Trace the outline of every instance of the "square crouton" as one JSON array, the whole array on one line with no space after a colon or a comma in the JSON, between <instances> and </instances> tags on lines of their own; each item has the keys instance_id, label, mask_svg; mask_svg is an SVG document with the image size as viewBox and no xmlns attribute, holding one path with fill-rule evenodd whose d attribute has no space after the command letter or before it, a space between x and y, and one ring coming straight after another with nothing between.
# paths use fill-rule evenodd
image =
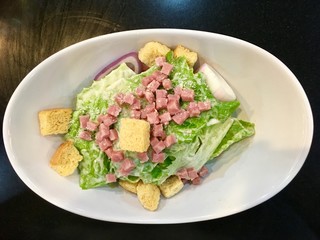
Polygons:
<instances>
[{"instance_id":1,"label":"square crouton","mask_svg":"<svg viewBox=\"0 0 320 240\"><path fill-rule=\"evenodd\" d=\"M120 120L119 139L119 144L121 149L124 150L138 152L146 152L150 144L150 125L148 121L143 120L127 118L123 118Z\"/></svg>"},{"instance_id":2,"label":"square crouton","mask_svg":"<svg viewBox=\"0 0 320 240\"><path fill-rule=\"evenodd\" d=\"M145 64L150 67L155 64L155 59L160 56L164 56L171 50L167 46L162 44L158 42L149 42L145 44L145 46L140 49L138 54L139 60Z\"/></svg>"},{"instance_id":3,"label":"square crouton","mask_svg":"<svg viewBox=\"0 0 320 240\"><path fill-rule=\"evenodd\" d=\"M186 58L187 62L190 67L193 67L194 65L197 61L197 53L190 50L180 45L179 45L175 48L174 52L174 56L177 57L184 56Z\"/></svg>"},{"instance_id":4,"label":"square crouton","mask_svg":"<svg viewBox=\"0 0 320 240\"><path fill-rule=\"evenodd\" d=\"M179 192L183 187L184 185L180 178L178 176L174 175L172 175L162 183L159 187L161 192L164 197L169 198L173 196Z\"/></svg>"},{"instance_id":5,"label":"square crouton","mask_svg":"<svg viewBox=\"0 0 320 240\"><path fill-rule=\"evenodd\" d=\"M39 122L40 128L40 132L42 136L57 134L64 134L68 132L69 124L70 121L72 116L72 109L68 108L62 108L58 109L53 109L43 110L38 113Z\"/></svg>"},{"instance_id":6,"label":"square crouton","mask_svg":"<svg viewBox=\"0 0 320 240\"><path fill-rule=\"evenodd\" d=\"M52 169L53 169L62 176L68 176L72 174L78 166L79 161L80 161L84 158L80 154L76 147L75 147L71 141L66 141L60 145L52 157L50 161L50 165Z\"/></svg>"}]
</instances>

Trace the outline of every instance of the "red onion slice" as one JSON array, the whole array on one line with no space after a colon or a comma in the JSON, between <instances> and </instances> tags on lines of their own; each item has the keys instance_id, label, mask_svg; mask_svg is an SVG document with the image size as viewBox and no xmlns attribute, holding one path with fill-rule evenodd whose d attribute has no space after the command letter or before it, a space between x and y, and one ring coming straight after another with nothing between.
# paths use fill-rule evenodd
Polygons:
<instances>
[{"instance_id":1,"label":"red onion slice","mask_svg":"<svg viewBox=\"0 0 320 240\"><path fill-rule=\"evenodd\" d=\"M138 57L138 53L136 52L129 52L111 63L102 69L94 78L94 80L99 80L108 74L113 70L118 67L121 63L126 63L128 67L130 67L134 72L139 73L141 72L142 68L142 64Z\"/></svg>"}]
</instances>

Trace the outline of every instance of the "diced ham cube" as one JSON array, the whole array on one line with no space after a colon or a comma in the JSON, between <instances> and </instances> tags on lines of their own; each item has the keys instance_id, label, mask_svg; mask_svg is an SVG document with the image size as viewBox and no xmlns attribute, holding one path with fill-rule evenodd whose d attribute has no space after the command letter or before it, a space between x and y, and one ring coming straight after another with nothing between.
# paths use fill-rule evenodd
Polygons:
<instances>
[{"instance_id":1,"label":"diced ham cube","mask_svg":"<svg viewBox=\"0 0 320 240\"><path fill-rule=\"evenodd\" d=\"M155 71L152 75L154 78L154 80L159 81L157 82L162 83L163 80L167 78L167 75L163 73L160 71Z\"/></svg>"},{"instance_id":2,"label":"diced ham cube","mask_svg":"<svg viewBox=\"0 0 320 240\"><path fill-rule=\"evenodd\" d=\"M132 93L129 93L125 94L125 95L123 99L125 104L126 103L130 105L132 105L134 102L135 97L134 96Z\"/></svg>"},{"instance_id":3,"label":"diced ham cube","mask_svg":"<svg viewBox=\"0 0 320 240\"><path fill-rule=\"evenodd\" d=\"M117 117L121 111L121 108L119 106L115 105L111 105L111 107L110 105L107 111L107 113L115 117Z\"/></svg>"},{"instance_id":4,"label":"diced ham cube","mask_svg":"<svg viewBox=\"0 0 320 240\"><path fill-rule=\"evenodd\" d=\"M157 137L152 137L150 141L150 145L153 147L159 143L159 141Z\"/></svg>"},{"instance_id":5,"label":"diced ham cube","mask_svg":"<svg viewBox=\"0 0 320 240\"><path fill-rule=\"evenodd\" d=\"M198 177L198 173L197 172L193 167L189 168L186 169L188 174L189 179L192 180Z\"/></svg>"},{"instance_id":6,"label":"diced ham cube","mask_svg":"<svg viewBox=\"0 0 320 240\"><path fill-rule=\"evenodd\" d=\"M102 122L99 126L99 130L97 134L95 135L98 135L98 133L101 139L109 137L110 132L109 131L109 127L103 123Z\"/></svg>"},{"instance_id":7,"label":"diced ham cube","mask_svg":"<svg viewBox=\"0 0 320 240\"><path fill-rule=\"evenodd\" d=\"M157 110L164 109L167 107L167 98L156 98L156 108Z\"/></svg>"},{"instance_id":8,"label":"diced ham cube","mask_svg":"<svg viewBox=\"0 0 320 240\"><path fill-rule=\"evenodd\" d=\"M185 101L190 101L188 102L194 101L194 90L190 89L183 89L180 95L182 100Z\"/></svg>"},{"instance_id":9,"label":"diced ham cube","mask_svg":"<svg viewBox=\"0 0 320 240\"><path fill-rule=\"evenodd\" d=\"M157 153L153 152L152 155L152 162L157 163L163 163L165 159L165 154L163 152L159 153Z\"/></svg>"},{"instance_id":10,"label":"diced ham cube","mask_svg":"<svg viewBox=\"0 0 320 240\"><path fill-rule=\"evenodd\" d=\"M175 96L176 95L181 95L182 91L183 90L181 86L176 86L174 89Z\"/></svg>"},{"instance_id":11,"label":"diced ham cube","mask_svg":"<svg viewBox=\"0 0 320 240\"><path fill-rule=\"evenodd\" d=\"M154 80L152 82L147 85L147 89L151 91L151 92L155 92L158 88L160 85L160 83L158 81Z\"/></svg>"},{"instance_id":12,"label":"diced ham cube","mask_svg":"<svg viewBox=\"0 0 320 240\"><path fill-rule=\"evenodd\" d=\"M167 96L167 91L162 89L158 89L157 91L156 89L156 96L157 100L159 98L166 98Z\"/></svg>"},{"instance_id":13,"label":"diced ham cube","mask_svg":"<svg viewBox=\"0 0 320 240\"><path fill-rule=\"evenodd\" d=\"M141 111L139 110L131 110L131 118L140 119L141 113Z\"/></svg>"},{"instance_id":14,"label":"diced ham cube","mask_svg":"<svg viewBox=\"0 0 320 240\"><path fill-rule=\"evenodd\" d=\"M159 141L158 143L153 146L152 145L153 150L157 153L159 153L166 148L166 147L163 141Z\"/></svg>"},{"instance_id":15,"label":"diced ham cube","mask_svg":"<svg viewBox=\"0 0 320 240\"><path fill-rule=\"evenodd\" d=\"M129 175L130 172L135 168L135 164L134 164L133 160L129 159L130 158L126 158L122 161L119 171L123 176L125 176Z\"/></svg>"},{"instance_id":16,"label":"diced ham cube","mask_svg":"<svg viewBox=\"0 0 320 240\"><path fill-rule=\"evenodd\" d=\"M163 126L162 124L156 124L155 126L154 124L152 131L152 135L155 137L162 137L164 133Z\"/></svg>"},{"instance_id":17,"label":"diced ham cube","mask_svg":"<svg viewBox=\"0 0 320 240\"><path fill-rule=\"evenodd\" d=\"M158 112L154 111L156 112L147 113L146 115L147 117L147 121L151 124L157 124L159 123L159 119L158 114L159 116Z\"/></svg>"},{"instance_id":18,"label":"diced ham cube","mask_svg":"<svg viewBox=\"0 0 320 240\"><path fill-rule=\"evenodd\" d=\"M178 101L174 100L169 100L167 104L167 108L168 112L172 115L179 113L181 111L180 106Z\"/></svg>"},{"instance_id":19,"label":"diced ham cube","mask_svg":"<svg viewBox=\"0 0 320 240\"><path fill-rule=\"evenodd\" d=\"M108 183L112 183L117 181L116 175L111 173L107 173L109 174L106 174L106 182Z\"/></svg>"},{"instance_id":20,"label":"diced ham cube","mask_svg":"<svg viewBox=\"0 0 320 240\"><path fill-rule=\"evenodd\" d=\"M124 155L122 151L116 151L112 150L111 155L111 157L110 157L113 162L119 162L123 160L124 159Z\"/></svg>"},{"instance_id":21,"label":"diced ham cube","mask_svg":"<svg viewBox=\"0 0 320 240\"><path fill-rule=\"evenodd\" d=\"M112 147L108 148L104 151L109 158L111 159L111 158L113 151Z\"/></svg>"},{"instance_id":22,"label":"diced ham cube","mask_svg":"<svg viewBox=\"0 0 320 240\"><path fill-rule=\"evenodd\" d=\"M143 152L141 153L137 153L137 156L141 163L147 162L149 159L147 152Z\"/></svg>"},{"instance_id":23,"label":"diced ham cube","mask_svg":"<svg viewBox=\"0 0 320 240\"><path fill-rule=\"evenodd\" d=\"M170 119L171 121L171 116L169 112L165 112L159 115L160 121L162 123L169 123Z\"/></svg>"},{"instance_id":24,"label":"diced ham cube","mask_svg":"<svg viewBox=\"0 0 320 240\"><path fill-rule=\"evenodd\" d=\"M197 185L201 184L201 178L199 177L195 177L197 178L192 179L192 183L193 185Z\"/></svg>"},{"instance_id":25,"label":"diced ham cube","mask_svg":"<svg viewBox=\"0 0 320 240\"><path fill-rule=\"evenodd\" d=\"M211 109L211 104L209 100L208 100L204 102L198 102L198 106L200 111L203 112L201 111L206 111Z\"/></svg>"},{"instance_id":26,"label":"diced ham cube","mask_svg":"<svg viewBox=\"0 0 320 240\"><path fill-rule=\"evenodd\" d=\"M166 147L170 147L171 146L177 142L177 140L175 136L171 134L172 135L168 135L165 140L164 142L165 142Z\"/></svg>"},{"instance_id":27,"label":"diced ham cube","mask_svg":"<svg viewBox=\"0 0 320 240\"><path fill-rule=\"evenodd\" d=\"M88 141L92 140L91 133L91 132L84 130L79 133L79 138L83 139L84 140Z\"/></svg>"},{"instance_id":28,"label":"diced ham cube","mask_svg":"<svg viewBox=\"0 0 320 240\"><path fill-rule=\"evenodd\" d=\"M187 108L188 112L189 112L191 118L192 117L199 116L200 115L200 111L197 103L195 102L190 102Z\"/></svg>"},{"instance_id":29,"label":"diced ham cube","mask_svg":"<svg viewBox=\"0 0 320 240\"><path fill-rule=\"evenodd\" d=\"M148 102L151 103L155 101L155 97L153 93L150 91L145 91L145 97Z\"/></svg>"},{"instance_id":30,"label":"diced ham cube","mask_svg":"<svg viewBox=\"0 0 320 240\"><path fill-rule=\"evenodd\" d=\"M108 139L105 138L101 140L98 145L99 145L99 148L103 151L107 150L109 147L112 147L112 142Z\"/></svg>"},{"instance_id":31,"label":"diced ham cube","mask_svg":"<svg viewBox=\"0 0 320 240\"><path fill-rule=\"evenodd\" d=\"M154 80L155 80L153 76L152 75L150 76L144 77L142 80L142 85L146 87L147 86Z\"/></svg>"},{"instance_id":32,"label":"diced ham cube","mask_svg":"<svg viewBox=\"0 0 320 240\"><path fill-rule=\"evenodd\" d=\"M203 166L198 172L198 174L201 178L202 177L206 176L209 172L207 167Z\"/></svg>"},{"instance_id":33,"label":"diced ham cube","mask_svg":"<svg viewBox=\"0 0 320 240\"><path fill-rule=\"evenodd\" d=\"M163 63L166 62L166 58L162 56L155 58L155 64L160 67L163 66Z\"/></svg>"},{"instance_id":34,"label":"diced ham cube","mask_svg":"<svg viewBox=\"0 0 320 240\"><path fill-rule=\"evenodd\" d=\"M180 169L179 172L178 170L176 174L180 179L184 179L189 180L188 172L187 172L186 168L184 168Z\"/></svg>"},{"instance_id":35,"label":"diced ham cube","mask_svg":"<svg viewBox=\"0 0 320 240\"><path fill-rule=\"evenodd\" d=\"M89 115L81 115L83 116L79 116L80 126L81 128L85 129L90 118Z\"/></svg>"},{"instance_id":36,"label":"diced ham cube","mask_svg":"<svg viewBox=\"0 0 320 240\"><path fill-rule=\"evenodd\" d=\"M179 102L180 98L180 95L176 94L168 94L167 99L168 97L168 101L173 100L174 100L178 102Z\"/></svg>"},{"instance_id":37,"label":"diced ham cube","mask_svg":"<svg viewBox=\"0 0 320 240\"><path fill-rule=\"evenodd\" d=\"M86 125L86 129L90 131L95 131L97 129L98 125L97 123L90 121L88 121Z\"/></svg>"},{"instance_id":38,"label":"diced ham cube","mask_svg":"<svg viewBox=\"0 0 320 240\"><path fill-rule=\"evenodd\" d=\"M173 65L166 62L164 62L162 66L161 73L163 73L167 75L169 75L173 68Z\"/></svg>"},{"instance_id":39,"label":"diced ham cube","mask_svg":"<svg viewBox=\"0 0 320 240\"><path fill-rule=\"evenodd\" d=\"M106 126L110 126L116 122L117 122L117 118L111 115L107 114L101 117L102 121Z\"/></svg>"},{"instance_id":40,"label":"diced ham cube","mask_svg":"<svg viewBox=\"0 0 320 240\"><path fill-rule=\"evenodd\" d=\"M151 113L156 111L155 104L153 101L151 104L146 105L144 109L146 112L147 113Z\"/></svg>"},{"instance_id":41,"label":"diced ham cube","mask_svg":"<svg viewBox=\"0 0 320 240\"><path fill-rule=\"evenodd\" d=\"M172 84L170 79L164 79L162 82L162 84L163 88L167 90L172 89Z\"/></svg>"},{"instance_id":42,"label":"diced ham cube","mask_svg":"<svg viewBox=\"0 0 320 240\"><path fill-rule=\"evenodd\" d=\"M141 103L139 99L135 98L133 104L131 105L131 109L138 110L142 109L141 108Z\"/></svg>"},{"instance_id":43,"label":"diced ham cube","mask_svg":"<svg viewBox=\"0 0 320 240\"><path fill-rule=\"evenodd\" d=\"M181 110L179 113L175 114L172 118L172 120L178 124L179 125L181 125L189 116L189 112L184 110Z\"/></svg>"},{"instance_id":44,"label":"diced ham cube","mask_svg":"<svg viewBox=\"0 0 320 240\"><path fill-rule=\"evenodd\" d=\"M124 98L125 94L121 93L119 93L115 96L115 100L117 104L121 106L124 102Z\"/></svg>"},{"instance_id":45,"label":"diced ham cube","mask_svg":"<svg viewBox=\"0 0 320 240\"><path fill-rule=\"evenodd\" d=\"M111 141L114 141L118 139L118 134L116 129L110 129L110 133L109 138Z\"/></svg>"},{"instance_id":46,"label":"diced ham cube","mask_svg":"<svg viewBox=\"0 0 320 240\"><path fill-rule=\"evenodd\" d=\"M138 95L140 98L144 97L145 93L145 87L141 86L139 86L136 90L137 97Z\"/></svg>"}]
</instances>

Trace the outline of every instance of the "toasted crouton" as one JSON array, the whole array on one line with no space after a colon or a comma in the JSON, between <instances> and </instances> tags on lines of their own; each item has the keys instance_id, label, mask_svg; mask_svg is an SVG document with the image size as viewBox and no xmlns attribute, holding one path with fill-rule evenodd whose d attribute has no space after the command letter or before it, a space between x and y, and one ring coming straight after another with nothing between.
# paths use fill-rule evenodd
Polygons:
<instances>
[{"instance_id":1,"label":"toasted crouton","mask_svg":"<svg viewBox=\"0 0 320 240\"><path fill-rule=\"evenodd\" d=\"M174 52L174 56L177 57L184 56L186 58L187 62L190 67L193 67L194 65L197 61L197 53L190 50L180 45L179 45L175 48Z\"/></svg>"},{"instance_id":2,"label":"toasted crouton","mask_svg":"<svg viewBox=\"0 0 320 240\"><path fill-rule=\"evenodd\" d=\"M79 154L79 152L75 146L74 146L72 141L66 141L60 145L52 157L50 161L50 166L58 173L62 176L67 176L72 174L78 166L79 161L83 159L82 155Z\"/></svg>"},{"instance_id":3,"label":"toasted crouton","mask_svg":"<svg viewBox=\"0 0 320 240\"><path fill-rule=\"evenodd\" d=\"M119 185L123 188L128 191L136 194L137 192L137 188L138 182L134 183L124 180L119 179L121 180L119 180Z\"/></svg>"},{"instance_id":4,"label":"toasted crouton","mask_svg":"<svg viewBox=\"0 0 320 240\"><path fill-rule=\"evenodd\" d=\"M179 192L183 187L184 185L180 178L178 176L174 175L172 175L162 183L159 187L161 192L164 197L169 198L173 196Z\"/></svg>"},{"instance_id":5,"label":"toasted crouton","mask_svg":"<svg viewBox=\"0 0 320 240\"><path fill-rule=\"evenodd\" d=\"M156 185L152 184L146 184L141 181L140 181L137 186L137 195L140 202L144 208L151 211L155 211L158 207L160 199L160 191L158 187Z\"/></svg>"},{"instance_id":6,"label":"toasted crouton","mask_svg":"<svg viewBox=\"0 0 320 240\"><path fill-rule=\"evenodd\" d=\"M140 60L142 62L148 66L150 67L155 64L155 59L160 56L164 56L171 50L167 46L162 44L158 42L148 42L146 45L139 50L138 57Z\"/></svg>"},{"instance_id":7,"label":"toasted crouton","mask_svg":"<svg viewBox=\"0 0 320 240\"><path fill-rule=\"evenodd\" d=\"M40 111L38 114L40 128L40 132L43 136L57 134L63 134L67 133L72 114L72 109L68 108L61 108L59 109L51 109Z\"/></svg>"},{"instance_id":8,"label":"toasted crouton","mask_svg":"<svg viewBox=\"0 0 320 240\"><path fill-rule=\"evenodd\" d=\"M119 145L122 150L132 151L139 152L146 152L150 144L150 123L144 120L135 119L127 118L122 118L120 121Z\"/></svg>"}]
</instances>

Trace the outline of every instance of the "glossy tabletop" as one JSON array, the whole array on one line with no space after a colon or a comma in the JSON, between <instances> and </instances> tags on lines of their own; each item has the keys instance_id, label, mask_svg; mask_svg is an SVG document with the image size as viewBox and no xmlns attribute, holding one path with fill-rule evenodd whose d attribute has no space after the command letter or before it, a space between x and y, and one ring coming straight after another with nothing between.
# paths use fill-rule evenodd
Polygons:
<instances>
[{"instance_id":1,"label":"glossy tabletop","mask_svg":"<svg viewBox=\"0 0 320 240\"><path fill-rule=\"evenodd\" d=\"M314 120L314 137L311 149L304 165L299 173L288 186L271 199L249 210L224 218L192 223L164 225L146 225L105 222L87 218L65 211L51 204L34 193L22 182L13 169L6 154L1 137L0 152L0 239L177 239L320 239L320 165L319 134L318 125L320 114L319 88L320 80L320 1L243 1L177 0L113 1L91 0L86 1L74 0L49 1L35 0L3 0L0 4L0 106L1 126L6 107L11 96L15 89L25 76L39 63L54 53L70 45L86 39L105 34L127 30L150 28L178 28L200 30L223 34L245 40L270 52L288 66L298 79L307 94L312 108ZM20 135L28 142L28 136Z\"/></svg>"}]
</instances>

